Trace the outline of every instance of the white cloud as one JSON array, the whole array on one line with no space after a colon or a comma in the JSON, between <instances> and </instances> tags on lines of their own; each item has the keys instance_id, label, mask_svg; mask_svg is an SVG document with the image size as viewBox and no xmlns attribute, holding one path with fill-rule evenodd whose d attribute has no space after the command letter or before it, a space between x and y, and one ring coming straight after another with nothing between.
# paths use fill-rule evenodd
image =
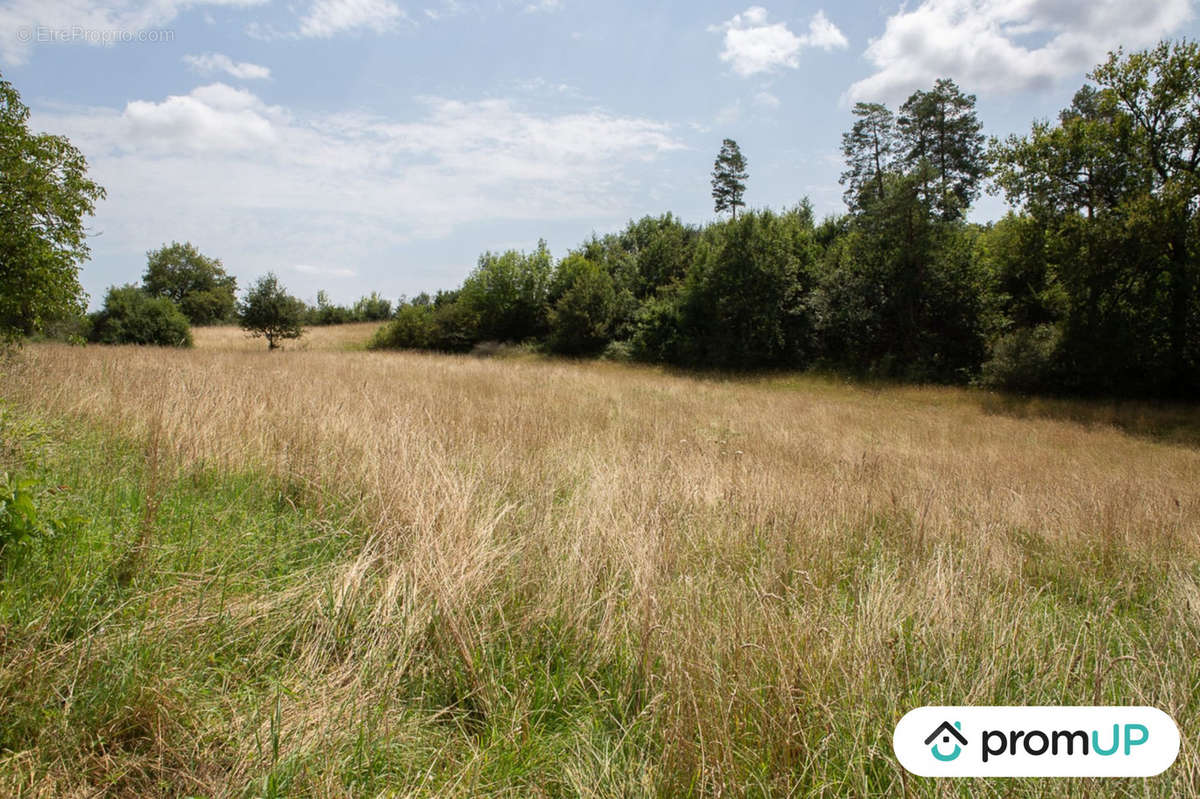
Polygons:
<instances>
[{"instance_id":1,"label":"white cloud","mask_svg":"<svg viewBox=\"0 0 1200 799\"><path fill-rule=\"evenodd\" d=\"M527 3L524 9L526 13L547 12L552 12L561 10L562 6L562 0L535 0L535 2Z\"/></svg>"},{"instance_id":2,"label":"white cloud","mask_svg":"<svg viewBox=\"0 0 1200 799\"><path fill-rule=\"evenodd\" d=\"M754 98L754 102L759 106L770 109L776 109L780 107L781 103L778 97L768 91L763 90L757 93Z\"/></svg>"},{"instance_id":3,"label":"white cloud","mask_svg":"<svg viewBox=\"0 0 1200 799\"><path fill-rule=\"evenodd\" d=\"M408 18L407 13L391 0L316 0L300 22L299 35L306 37L326 38L341 32L364 28L380 33L391 29Z\"/></svg>"},{"instance_id":4,"label":"white cloud","mask_svg":"<svg viewBox=\"0 0 1200 799\"><path fill-rule=\"evenodd\" d=\"M214 151L230 152L249 151L276 144L278 140L277 124L285 119L281 109L266 106L254 95L247 91L217 83L198 88L188 95L170 96L162 102L134 101L128 103L121 118L126 134L146 152L174 152L183 149L199 153Z\"/></svg>"},{"instance_id":5,"label":"white cloud","mask_svg":"<svg viewBox=\"0 0 1200 799\"><path fill-rule=\"evenodd\" d=\"M290 269L304 276L303 265L326 264L354 271L376 262L380 252L408 241L443 238L460 225L510 221L621 218L631 215L630 201L653 160L683 147L667 125L643 118L614 115L601 110L556 114L531 113L508 100L463 101L428 97L415 119L397 119L346 113L311 115L268 104L249 91L214 82L183 95L129 102L124 108L94 108L35 113L33 126L67 135L88 157L90 176L107 188L108 198L99 205L93 226L105 234L93 243L97 254L136 254L169 239L204 241L243 274Z\"/></svg>"},{"instance_id":6,"label":"white cloud","mask_svg":"<svg viewBox=\"0 0 1200 799\"><path fill-rule=\"evenodd\" d=\"M833 49L845 49L848 45L848 41L839 29L827 18L822 10L818 10L811 19L809 23L809 33L801 39L807 46L818 47L828 52Z\"/></svg>"},{"instance_id":7,"label":"white cloud","mask_svg":"<svg viewBox=\"0 0 1200 799\"><path fill-rule=\"evenodd\" d=\"M1153 2L1130 2L1126 0L926 0L914 9L901 11L890 18L882 35L871 42L864 54L876 69L874 74L850 86L845 99L898 102L914 90L927 88L939 77L950 77L971 91L1019 91L1047 86L1065 76L1076 76L1103 60L1108 52L1120 45L1133 49L1145 46L1176 30L1191 17L1191 0L1157 0Z\"/></svg>"},{"instance_id":8,"label":"white cloud","mask_svg":"<svg viewBox=\"0 0 1200 799\"><path fill-rule=\"evenodd\" d=\"M146 31L158 31L170 23L183 11L193 7L208 6L251 6L261 4L267 0L118 0L102 3L91 0L11 0L0 7L0 59L11 65L23 64L27 59L34 44L68 42L98 45L115 44ZM174 37L174 31L162 30L160 41L169 41L166 36Z\"/></svg>"},{"instance_id":9,"label":"white cloud","mask_svg":"<svg viewBox=\"0 0 1200 799\"><path fill-rule=\"evenodd\" d=\"M708 29L714 32L724 32L723 49L719 56L722 61L730 64L734 72L740 76L747 77L760 73L773 71L781 67L796 68L799 64L798 57L801 50L807 47L818 47L828 51L835 48L845 48L848 42L838 28L819 9L810 20L808 33L799 37L789 29L785 22L768 23L768 10L759 6L753 6L723 23Z\"/></svg>"},{"instance_id":10,"label":"white cloud","mask_svg":"<svg viewBox=\"0 0 1200 799\"><path fill-rule=\"evenodd\" d=\"M235 78L246 80L263 79L270 79L270 71L267 67L247 62L235 62L226 55L218 53L211 53L200 55L184 55L183 60L195 70L202 73L224 72Z\"/></svg>"}]
</instances>

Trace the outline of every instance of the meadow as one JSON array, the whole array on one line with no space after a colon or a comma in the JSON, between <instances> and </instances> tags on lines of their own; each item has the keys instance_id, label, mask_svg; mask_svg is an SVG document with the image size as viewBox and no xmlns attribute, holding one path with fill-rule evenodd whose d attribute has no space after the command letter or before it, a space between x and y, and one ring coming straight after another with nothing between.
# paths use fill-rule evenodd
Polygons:
<instances>
[{"instance_id":1,"label":"meadow","mask_svg":"<svg viewBox=\"0 0 1200 799\"><path fill-rule=\"evenodd\" d=\"M40 514L58 520L54 536L4 554L0 576L0 794L38 796L1129 796L1200 796L1200 410L1183 406L1020 400L966 389L856 384L828 377L690 375L612 363L353 351L370 327L315 333L279 353L224 331L198 329L196 350L30 344L0 365L0 470L36 481ZM1171 713L1183 734L1179 761L1162 776L1145 780L928 780L905 774L891 754L891 730L907 709L928 704L1147 704Z\"/></svg>"}]
</instances>

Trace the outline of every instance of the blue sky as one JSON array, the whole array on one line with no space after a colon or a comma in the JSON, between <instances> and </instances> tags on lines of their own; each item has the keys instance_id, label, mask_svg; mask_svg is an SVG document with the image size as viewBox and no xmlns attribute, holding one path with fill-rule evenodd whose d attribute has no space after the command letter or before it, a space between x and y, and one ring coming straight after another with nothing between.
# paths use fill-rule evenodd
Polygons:
<instances>
[{"instance_id":1,"label":"blue sky","mask_svg":"<svg viewBox=\"0 0 1200 799\"><path fill-rule=\"evenodd\" d=\"M80 277L95 306L108 285L136 281L145 269L145 252L173 240L192 242L238 277L240 286L272 269L295 294L311 301L321 287L342 303L375 289L390 297L458 285L484 250L531 249L542 236L559 256L591 234L619 230L629 219L670 210L691 223L713 219L709 175L723 136L737 139L749 162L748 205L782 208L809 196L819 215L842 211L840 135L853 123L849 108L856 99L893 105L945 75L979 98L978 111L990 136L1026 131L1034 118L1052 118L1110 49L1145 47L1164 37L1196 37L1194 0L933 0L897 2L589 2L585 0L121 0L101 6L87 0L8 0L0 4L0 69L33 110L33 127L68 136L88 157L92 176L109 190L91 223L93 255ZM981 221L1004 212L999 198L983 198L974 213Z\"/></svg>"}]
</instances>

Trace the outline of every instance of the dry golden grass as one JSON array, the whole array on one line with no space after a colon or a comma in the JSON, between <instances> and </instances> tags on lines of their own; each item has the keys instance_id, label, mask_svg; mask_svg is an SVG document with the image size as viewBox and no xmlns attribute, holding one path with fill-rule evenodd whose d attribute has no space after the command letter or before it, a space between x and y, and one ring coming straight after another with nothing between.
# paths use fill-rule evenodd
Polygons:
<instances>
[{"instance_id":1,"label":"dry golden grass","mask_svg":"<svg viewBox=\"0 0 1200 799\"><path fill-rule=\"evenodd\" d=\"M280 343L281 349L304 351L339 351L364 349L371 336L385 323L377 322L362 322L350 324L306 327L300 339L285 340ZM199 349L229 351L251 351L266 350L266 339L250 337L243 328L232 325L193 327L194 346Z\"/></svg>"},{"instance_id":2,"label":"dry golden grass","mask_svg":"<svg viewBox=\"0 0 1200 799\"><path fill-rule=\"evenodd\" d=\"M977 394L954 389L853 387L819 379L717 380L607 364L494 360L414 354L317 352L368 336L366 325L351 331L311 329L310 352L222 351L237 333L201 328L196 350L31 346L1 396L21 408L161 444L178 474L198 466L257 471L294 487L296 503L347 508L368 533L361 550L281 592L243 596L224 609L254 652L290 659L280 720L287 752L322 757L345 748L345 720L374 709L428 750L413 757L438 780L396 776L392 791L467 795L500 790L485 783L488 747L468 727L446 733L435 717L389 701L399 681L436 663L461 675L464 706L494 735L520 742L536 728L536 701L511 652L541 662L532 642L547 629L571 642L581 682L616 672L618 684L587 687L642 742L607 750L585 718L548 768L563 794L944 795L959 791L1000 795L1198 795L1200 718L1200 450L1108 427L1001 413ZM1157 782L944 784L904 777L890 754L891 727L906 710L925 704L1109 704L1156 704L1178 719L1185 743L1179 762ZM262 751L249 736L219 758L199 747L171 773L216 796L239 792L262 771ZM183 586L156 597L152 628L182 639L214 618ZM353 795L333 766L312 769L292 790L313 795ZM269 733L267 717L218 699L229 711L201 724ZM47 783L51 792L75 785L68 769ZM80 658L80 642L52 656Z\"/></svg>"}]
</instances>

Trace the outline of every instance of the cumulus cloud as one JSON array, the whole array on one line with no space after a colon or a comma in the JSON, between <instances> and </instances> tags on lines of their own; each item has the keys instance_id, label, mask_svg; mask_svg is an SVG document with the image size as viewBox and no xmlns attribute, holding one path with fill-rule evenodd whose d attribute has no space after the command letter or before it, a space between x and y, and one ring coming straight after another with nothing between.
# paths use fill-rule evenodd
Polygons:
<instances>
[{"instance_id":1,"label":"cumulus cloud","mask_svg":"<svg viewBox=\"0 0 1200 799\"><path fill-rule=\"evenodd\" d=\"M158 29L173 21L181 12L193 7L210 6L251 6L261 4L267 0L114 0L102 3L91 0L9 0L0 9L0 59L13 66L27 61L32 47L45 42L109 45L133 38L142 32Z\"/></svg>"},{"instance_id":2,"label":"cumulus cloud","mask_svg":"<svg viewBox=\"0 0 1200 799\"><path fill-rule=\"evenodd\" d=\"M386 31L409 19L407 13L391 0L316 0L300 22L299 34L304 37L327 38L341 32L359 29L367 29L378 33Z\"/></svg>"},{"instance_id":3,"label":"cumulus cloud","mask_svg":"<svg viewBox=\"0 0 1200 799\"><path fill-rule=\"evenodd\" d=\"M1131 48L1144 47L1175 31L1191 18L1191 0L1160 0L1135 4L1122 0L926 0L913 9L903 9L889 19L882 35L871 42L864 54L876 72L848 88L846 100L898 101L913 91L929 87L938 77L949 77L973 91L1018 91L1045 87L1066 76L1075 76L1103 60L1108 52L1120 45Z\"/></svg>"},{"instance_id":4,"label":"cumulus cloud","mask_svg":"<svg viewBox=\"0 0 1200 799\"><path fill-rule=\"evenodd\" d=\"M146 152L175 152L182 149L199 153L214 151L232 152L245 151L276 144L278 140L277 124L284 119L281 109L266 106L253 93L217 83L197 88L188 95L170 96L161 102L135 101L128 103L121 118L124 130L131 143L136 143Z\"/></svg>"},{"instance_id":5,"label":"cumulus cloud","mask_svg":"<svg viewBox=\"0 0 1200 799\"><path fill-rule=\"evenodd\" d=\"M805 47L817 47L827 51L837 48L844 48L849 44L841 32L820 10L810 19L808 33L799 36L794 34L784 22L768 23L768 10L759 6L753 6L723 23L709 28L710 32L724 32L723 47L719 58L730 65L735 73L743 77L774 71L782 67L795 68L799 66L799 54Z\"/></svg>"},{"instance_id":6,"label":"cumulus cloud","mask_svg":"<svg viewBox=\"0 0 1200 799\"><path fill-rule=\"evenodd\" d=\"M616 115L599 109L557 114L534 113L505 98L474 101L428 97L415 117L402 119L351 113L309 114L266 103L252 92L215 82L181 95L129 102L122 108L92 108L35 113L34 126L67 135L88 157L89 175L106 187L109 197L98 207L94 226L105 233L95 244L98 253L141 253L167 236L212 242L214 251L236 254L242 270L290 269L303 276L318 263L350 271L374 263L380 252L411 241L442 238L461 225L511 221L622 218L633 212L629 204L651 162L683 146L667 125L644 118Z\"/></svg>"},{"instance_id":7,"label":"cumulus cloud","mask_svg":"<svg viewBox=\"0 0 1200 799\"><path fill-rule=\"evenodd\" d=\"M224 72L235 78L246 80L270 79L270 71L267 67L248 62L235 62L228 56L218 53L210 53L201 55L184 55L183 60L195 70L202 73Z\"/></svg>"}]
</instances>

